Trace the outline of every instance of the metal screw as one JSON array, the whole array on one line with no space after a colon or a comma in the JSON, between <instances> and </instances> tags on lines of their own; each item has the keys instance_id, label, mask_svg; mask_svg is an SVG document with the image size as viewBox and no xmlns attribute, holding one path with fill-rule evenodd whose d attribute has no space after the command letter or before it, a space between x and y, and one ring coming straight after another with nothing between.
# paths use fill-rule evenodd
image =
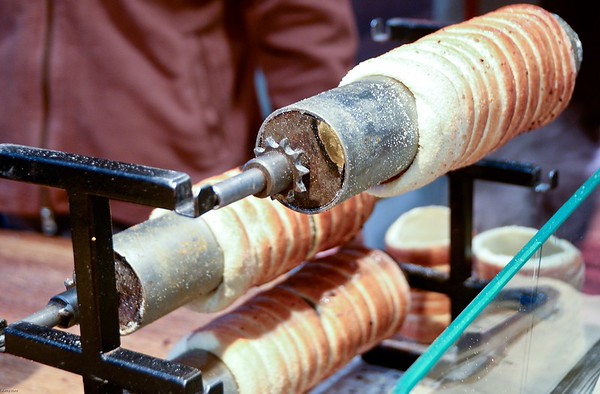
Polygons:
<instances>
[{"instance_id":1,"label":"metal screw","mask_svg":"<svg viewBox=\"0 0 600 394\"><path fill-rule=\"evenodd\" d=\"M64 285L67 290L68 290L76 285L73 279L72 278L68 278L64 280Z\"/></svg>"},{"instance_id":2,"label":"metal screw","mask_svg":"<svg viewBox=\"0 0 600 394\"><path fill-rule=\"evenodd\" d=\"M5 351L5 338L4 331L7 327L8 325L6 320L4 319L0 319L0 353L6 352Z\"/></svg>"}]
</instances>

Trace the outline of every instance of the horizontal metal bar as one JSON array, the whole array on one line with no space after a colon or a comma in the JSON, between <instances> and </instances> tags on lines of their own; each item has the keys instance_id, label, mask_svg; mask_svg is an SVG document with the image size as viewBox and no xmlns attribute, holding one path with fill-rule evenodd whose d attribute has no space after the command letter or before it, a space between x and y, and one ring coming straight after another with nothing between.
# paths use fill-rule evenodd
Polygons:
<instances>
[{"instance_id":1,"label":"horizontal metal bar","mask_svg":"<svg viewBox=\"0 0 600 394\"><path fill-rule=\"evenodd\" d=\"M189 206L193 198L190 176L181 172L133 164L107 160L81 155L11 144L0 144L0 177L8 179L76 191L129 202L185 212L189 211Z\"/></svg>"},{"instance_id":2,"label":"horizontal metal bar","mask_svg":"<svg viewBox=\"0 0 600 394\"><path fill-rule=\"evenodd\" d=\"M456 170L448 174L450 176L465 176L477 180L489 181L527 187L537 188L543 181L541 168L532 164L509 161L488 159L484 159L470 166ZM548 172L549 182L549 188L554 188L558 182L558 174L556 169Z\"/></svg>"},{"instance_id":3,"label":"horizontal metal bar","mask_svg":"<svg viewBox=\"0 0 600 394\"><path fill-rule=\"evenodd\" d=\"M463 293L472 299L478 293L483 289L488 282L479 280L472 278L468 278L458 284L451 282L448 274L435 269L414 264L406 263L400 263L400 267L404 273L411 288L422 290L438 292L449 295L456 295Z\"/></svg>"},{"instance_id":4,"label":"horizontal metal bar","mask_svg":"<svg viewBox=\"0 0 600 394\"><path fill-rule=\"evenodd\" d=\"M110 377L110 382L120 387L134 390L138 392L145 392L154 393L158 392L181 393L202 393L202 378L199 369L165 360L159 359L150 356L125 349L119 348L102 356L104 362L101 364L102 372L102 377Z\"/></svg>"},{"instance_id":5,"label":"horizontal metal bar","mask_svg":"<svg viewBox=\"0 0 600 394\"><path fill-rule=\"evenodd\" d=\"M395 17L386 20L379 18L372 20L370 26L370 30L371 38L377 42L393 41L403 43L415 41L424 36L432 33L448 25L447 23L433 20L416 18Z\"/></svg>"},{"instance_id":6,"label":"horizontal metal bar","mask_svg":"<svg viewBox=\"0 0 600 394\"><path fill-rule=\"evenodd\" d=\"M7 327L5 331L7 353L80 375L109 381L116 386L141 392L202 393L202 379L200 371L195 368L120 348L104 354L98 354L98 358L93 359L83 354L80 337L67 332L51 329L26 322L19 322Z\"/></svg>"},{"instance_id":7,"label":"horizontal metal bar","mask_svg":"<svg viewBox=\"0 0 600 394\"><path fill-rule=\"evenodd\" d=\"M26 322L18 322L8 326L4 331L5 337L5 345L6 353L82 375L84 371L85 365L82 359L82 354L81 344L79 336L62 331L56 330Z\"/></svg>"}]
</instances>

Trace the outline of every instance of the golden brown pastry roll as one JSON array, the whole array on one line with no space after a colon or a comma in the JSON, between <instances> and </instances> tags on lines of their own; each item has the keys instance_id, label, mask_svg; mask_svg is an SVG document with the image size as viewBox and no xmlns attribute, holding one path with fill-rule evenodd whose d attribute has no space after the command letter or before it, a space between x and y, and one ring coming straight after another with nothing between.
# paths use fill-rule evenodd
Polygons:
<instances>
[{"instance_id":1,"label":"golden brown pastry roll","mask_svg":"<svg viewBox=\"0 0 600 394\"><path fill-rule=\"evenodd\" d=\"M383 252L358 247L341 249L336 253L307 263L298 271L276 286L257 295L229 313L220 317L181 340L172 352L172 359L192 349L203 349L215 355L226 365L236 381L240 393L302 393L313 387L347 363L356 355L369 349L398 330L404 320L408 307L408 284L397 264Z\"/></svg>"},{"instance_id":2,"label":"golden brown pastry roll","mask_svg":"<svg viewBox=\"0 0 600 394\"><path fill-rule=\"evenodd\" d=\"M369 192L380 197L390 197L421 187L450 171L476 162L522 132L536 129L552 121L565 109L572 95L581 55L581 44L572 29L558 17L535 5L519 4L500 8L495 11L443 29L422 38L413 43L400 46L381 56L362 62L350 71L342 81L342 85L375 75L381 75L393 78L405 85L415 97L418 121L419 147L416 157L407 170L391 181L372 187Z\"/></svg>"},{"instance_id":3,"label":"golden brown pastry roll","mask_svg":"<svg viewBox=\"0 0 600 394\"><path fill-rule=\"evenodd\" d=\"M218 311L228 306L252 287L266 283L291 270L317 253L346 243L358 234L374 208L376 198L364 192L323 213L311 215L302 214L283 207L279 202L268 199L261 199L251 196L222 208L208 212L200 218L208 224L223 252L224 258L224 270L223 281L217 289L208 295L199 297L191 306L203 312ZM206 182L215 182L240 172L236 170L231 170L221 176L210 179Z\"/></svg>"}]
</instances>

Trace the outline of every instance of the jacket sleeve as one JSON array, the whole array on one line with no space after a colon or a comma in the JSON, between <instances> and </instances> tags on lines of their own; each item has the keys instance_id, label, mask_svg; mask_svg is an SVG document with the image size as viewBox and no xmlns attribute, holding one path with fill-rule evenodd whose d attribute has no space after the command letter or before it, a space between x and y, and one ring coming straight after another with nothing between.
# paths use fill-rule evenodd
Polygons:
<instances>
[{"instance_id":1,"label":"jacket sleeve","mask_svg":"<svg viewBox=\"0 0 600 394\"><path fill-rule=\"evenodd\" d=\"M273 110L337 86L344 75L355 63L357 44L357 34L353 11L349 0L253 0L248 2L245 14L246 24L252 45L252 50L255 61L264 74Z\"/></svg>"}]
</instances>

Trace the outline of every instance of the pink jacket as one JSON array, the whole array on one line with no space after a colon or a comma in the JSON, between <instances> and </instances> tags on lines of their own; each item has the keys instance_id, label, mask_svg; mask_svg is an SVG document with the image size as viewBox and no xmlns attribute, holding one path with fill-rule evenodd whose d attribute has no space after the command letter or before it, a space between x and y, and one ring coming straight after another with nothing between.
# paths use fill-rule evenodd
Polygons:
<instances>
[{"instance_id":1,"label":"pink jacket","mask_svg":"<svg viewBox=\"0 0 600 394\"><path fill-rule=\"evenodd\" d=\"M0 2L0 141L40 147L182 171L189 174L194 182L242 164L249 159L261 118L254 85L255 69L260 68L264 72L273 109L336 86L343 75L353 65L356 45L354 20L349 2L339 0L48 0ZM44 193L35 186L0 180L0 212L37 216L41 205L47 204L59 214L67 211L66 196L59 189ZM121 204L113 204L113 218L124 223L136 223L147 218L148 208Z\"/></svg>"}]
</instances>

